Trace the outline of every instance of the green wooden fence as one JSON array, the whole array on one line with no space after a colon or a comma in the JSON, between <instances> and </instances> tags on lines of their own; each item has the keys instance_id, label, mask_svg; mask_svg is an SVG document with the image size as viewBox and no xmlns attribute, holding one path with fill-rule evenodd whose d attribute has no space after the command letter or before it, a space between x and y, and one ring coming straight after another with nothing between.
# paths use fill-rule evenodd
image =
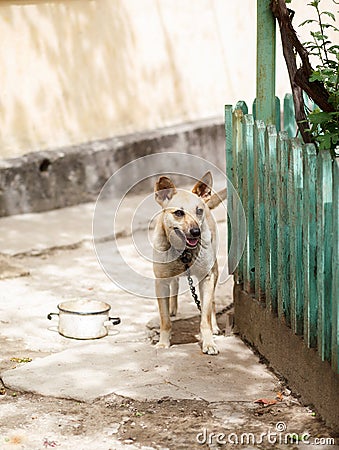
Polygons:
<instances>
[{"instance_id":1,"label":"green wooden fence","mask_svg":"<svg viewBox=\"0 0 339 450\"><path fill-rule=\"evenodd\" d=\"M338 346L339 342L338 312L339 296L338 288L339 272L338 208L339 170L339 157L333 159L328 151L316 153L314 145L303 145L299 139L294 137L296 129L291 111L291 96L286 96L284 103L284 131L276 132L276 127L254 119L244 102L239 102L234 109L230 106L225 106L226 151L227 175L237 191L244 207L247 223L247 240L242 258L234 275L236 282L242 284L244 289L279 317L282 323L291 328L295 334L302 336L307 346L316 348L322 360L330 362L334 370L339 372Z\"/></svg>"}]
</instances>

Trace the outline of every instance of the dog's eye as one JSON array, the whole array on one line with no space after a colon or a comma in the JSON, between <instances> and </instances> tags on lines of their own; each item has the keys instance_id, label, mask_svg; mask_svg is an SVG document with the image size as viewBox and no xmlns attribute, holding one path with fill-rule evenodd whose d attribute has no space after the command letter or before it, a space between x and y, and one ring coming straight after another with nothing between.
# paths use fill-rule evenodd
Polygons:
<instances>
[{"instance_id":1,"label":"dog's eye","mask_svg":"<svg viewBox=\"0 0 339 450\"><path fill-rule=\"evenodd\" d=\"M178 210L174 211L174 215L178 217L182 217L186 214L185 213L184 211L180 209L181 210Z\"/></svg>"},{"instance_id":2,"label":"dog's eye","mask_svg":"<svg viewBox=\"0 0 339 450\"><path fill-rule=\"evenodd\" d=\"M203 209L198 207L196 209L196 213L199 217L200 216L203 214Z\"/></svg>"}]
</instances>

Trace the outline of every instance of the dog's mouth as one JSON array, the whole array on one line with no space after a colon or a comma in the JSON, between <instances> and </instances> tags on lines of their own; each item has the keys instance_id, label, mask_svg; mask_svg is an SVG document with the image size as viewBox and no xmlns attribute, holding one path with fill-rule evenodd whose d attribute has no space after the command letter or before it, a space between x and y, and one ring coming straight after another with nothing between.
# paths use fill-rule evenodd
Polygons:
<instances>
[{"instance_id":1,"label":"dog's mouth","mask_svg":"<svg viewBox=\"0 0 339 450\"><path fill-rule=\"evenodd\" d=\"M175 233L185 242L186 246L187 247L192 249L196 248L199 242L199 238L188 236L181 230L177 229L179 228L174 228Z\"/></svg>"},{"instance_id":2,"label":"dog's mouth","mask_svg":"<svg viewBox=\"0 0 339 450\"><path fill-rule=\"evenodd\" d=\"M186 243L188 247L193 248L194 248L198 245L199 239L196 238L186 237Z\"/></svg>"}]
</instances>

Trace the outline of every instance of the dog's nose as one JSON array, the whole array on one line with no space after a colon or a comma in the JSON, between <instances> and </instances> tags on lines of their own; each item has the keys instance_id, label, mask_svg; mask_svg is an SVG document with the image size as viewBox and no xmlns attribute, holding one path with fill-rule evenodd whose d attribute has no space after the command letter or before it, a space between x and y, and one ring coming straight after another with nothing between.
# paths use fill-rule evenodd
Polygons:
<instances>
[{"instance_id":1,"label":"dog's nose","mask_svg":"<svg viewBox=\"0 0 339 450\"><path fill-rule=\"evenodd\" d=\"M196 238L200 236L200 228L196 227L194 227L190 229L190 232L191 236Z\"/></svg>"}]
</instances>

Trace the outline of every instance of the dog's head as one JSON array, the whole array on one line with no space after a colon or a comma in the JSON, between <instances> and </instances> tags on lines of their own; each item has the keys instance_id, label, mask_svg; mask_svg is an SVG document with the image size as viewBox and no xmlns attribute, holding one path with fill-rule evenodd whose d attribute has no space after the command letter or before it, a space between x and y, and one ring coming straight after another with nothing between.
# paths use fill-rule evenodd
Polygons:
<instances>
[{"instance_id":1,"label":"dog's head","mask_svg":"<svg viewBox=\"0 0 339 450\"><path fill-rule=\"evenodd\" d=\"M211 173L207 172L194 186L191 192L184 190L177 189L171 179L165 176L160 177L155 186L155 199L160 204L163 209L163 214L162 221L164 230L169 240L175 248L179 249L188 248L193 249L197 247L201 238L201 230L208 207L205 203L210 199L213 180Z\"/></svg>"}]
</instances>

